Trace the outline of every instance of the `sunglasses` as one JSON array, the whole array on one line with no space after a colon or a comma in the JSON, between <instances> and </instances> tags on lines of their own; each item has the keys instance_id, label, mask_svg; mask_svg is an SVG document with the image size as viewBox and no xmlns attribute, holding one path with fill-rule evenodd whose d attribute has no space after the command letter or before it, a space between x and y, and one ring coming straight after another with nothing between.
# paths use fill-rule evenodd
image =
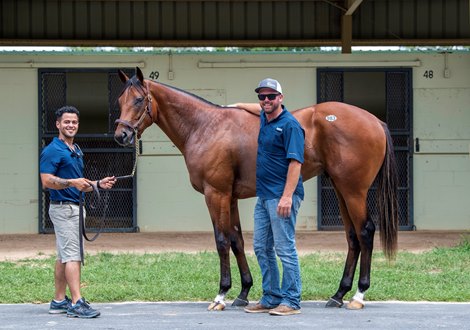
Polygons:
<instances>
[{"instance_id":1,"label":"sunglasses","mask_svg":"<svg viewBox=\"0 0 470 330\"><path fill-rule=\"evenodd\" d=\"M74 146L75 150L69 147L69 149L71 152L71 157L74 158L82 158L84 155L79 146L77 146L79 145L74 143Z\"/></svg>"},{"instance_id":2,"label":"sunglasses","mask_svg":"<svg viewBox=\"0 0 470 330\"><path fill-rule=\"evenodd\" d=\"M279 95L281 94L277 93L275 94L258 94L258 98L260 101L264 101L267 96L268 100L272 101Z\"/></svg>"},{"instance_id":3,"label":"sunglasses","mask_svg":"<svg viewBox=\"0 0 470 330\"><path fill-rule=\"evenodd\" d=\"M71 157L74 158L82 158L83 156L83 154L81 150L76 150L78 151L72 151Z\"/></svg>"}]
</instances>

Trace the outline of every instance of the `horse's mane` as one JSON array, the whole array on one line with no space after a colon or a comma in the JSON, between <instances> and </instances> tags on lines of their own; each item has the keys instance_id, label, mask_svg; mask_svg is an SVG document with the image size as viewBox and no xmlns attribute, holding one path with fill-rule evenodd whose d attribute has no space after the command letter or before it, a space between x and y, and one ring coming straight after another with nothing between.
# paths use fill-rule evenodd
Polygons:
<instances>
[{"instance_id":1,"label":"horse's mane","mask_svg":"<svg viewBox=\"0 0 470 330\"><path fill-rule=\"evenodd\" d=\"M155 83L163 85L169 88L183 93L193 97L211 106L213 106L219 109L220 110L243 110L249 113L258 117L260 116L259 113L256 113L247 109L234 106L222 106L218 104L213 103L199 96L189 92L176 87L172 86L162 83L157 82L153 80L149 79L151 81Z\"/></svg>"},{"instance_id":2,"label":"horse's mane","mask_svg":"<svg viewBox=\"0 0 470 330\"><path fill-rule=\"evenodd\" d=\"M151 81L164 86L170 89L172 89L178 91L187 95L195 98L209 105L217 107L221 107L220 105L213 103L199 96L184 90L173 86L168 85L164 83L160 83L153 80L149 80Z\"/></svg>"},{"instance_id":3,"label":"horse's mane","mask_svg":"<svg viewBox=\"0 0 470 330\"><path fill-rule=\"evenodd\" d=\"M162 85L170 89L175 90L182 93L197 99L211 106L223 108L219 105L211 102L199 96L179 88L163 83L161 83L151 79L145 79L147 80L154 83ZM143 91L144 91L144 87L139 79L134 75L133 77L127 80L121 91L119 95L119 97L123 94L125 90L131 86L135 86Z\"/></svg>"},{"instance_id":4,"label":"horse's mane","mask_svg":"<svg viewBox=\"0 0 470 330\"><path fill-rule=\"evenodd\" d=\"M170 89L180 92L196 99L206 104L217 108L221 110L232 109L243 110L249 113L259 117L259 114L246 109L233 106L222 106L209 101L197 95L182 89L163 83L150 79L145 80L158 84L162 85ZM122 89L118 97L118 98L123 94L125 90L131 86L134 86L138 88L142 91L142 94L144 94L144 87L139 79L135 75L131 77L133 78L128 79Z\"/></svg>"}]
</instances>

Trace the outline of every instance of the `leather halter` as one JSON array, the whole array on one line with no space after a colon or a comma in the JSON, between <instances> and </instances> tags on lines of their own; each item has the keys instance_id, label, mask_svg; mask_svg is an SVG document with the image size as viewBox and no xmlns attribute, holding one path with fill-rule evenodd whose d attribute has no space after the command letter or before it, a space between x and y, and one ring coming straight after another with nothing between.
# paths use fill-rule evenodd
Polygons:
<instances>
[{"instance_id":1,"label":"leather halter","mask_svg":"<svg viewBox=\"0 0 470 330\"><path fill-rule=\"evenodd\" d=\"M130 81L130 86L133 86L138 87L141 96L145 96L144 97L147 101L147 103L139 119L135 125L132 125L132 123L126 120L121 119L117 119L115 120L115 124L122 124L127 127L131 129L134 133L136 137L137 136L138 128L145 118L147 114L153 122L152 111L152 97L147 88L144 89L142 85L139 80L139 84L135 84L133 81L134 79L133 77Z\"/></svg>"}]
</instances>

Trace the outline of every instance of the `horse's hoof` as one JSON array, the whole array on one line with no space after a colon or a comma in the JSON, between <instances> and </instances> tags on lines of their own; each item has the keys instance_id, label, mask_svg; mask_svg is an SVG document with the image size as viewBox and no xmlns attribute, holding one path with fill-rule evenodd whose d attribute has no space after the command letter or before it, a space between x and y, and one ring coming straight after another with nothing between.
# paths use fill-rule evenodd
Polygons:
<instances>
[{"instance_id":1,"label":"horse's hoof","mask_svg":"<svg viewBox=\"0 0 470 330\"><path fill-rule=\"evenodd\" d=\"M359 310L364 308L364 303L362 303L356 300L353 300L348 303L350 304L347 304L346 308L350 310Z\"/></svg>"},{"instance_id":2,"label":"horse's hoof","mask_svg":"<svg viewBox=\"0 0 470 330\"><path fill-rule=\"evenodd\" d=\"M217 302L215 301L211 303L208 308L209 311L223 311L225 308L225 304L222 302Z\"/></svg>"},{"instance_id":3,"label":"horse's hoof","mask_svg":"<svg viewBox=\"0 0 470 330\"><path fill-rule=\"evenodd\" d=\"M249 301L238 298L237 298L233 301L232 306L233 307L244 307L248 305L249 303Z\"/></svg>"},{"instance_id":4,"label":"horse's hoof","mask_svg":"<svg viewBox=\"0 0 470 330\"><path fill-rule=\"evenodd\" d=\"M343 306L343 302L342 301L338 301L332 298L330 298L328 302L327 302L325 307L328 308L341 308Z\"/></svg>"}]
</instances>

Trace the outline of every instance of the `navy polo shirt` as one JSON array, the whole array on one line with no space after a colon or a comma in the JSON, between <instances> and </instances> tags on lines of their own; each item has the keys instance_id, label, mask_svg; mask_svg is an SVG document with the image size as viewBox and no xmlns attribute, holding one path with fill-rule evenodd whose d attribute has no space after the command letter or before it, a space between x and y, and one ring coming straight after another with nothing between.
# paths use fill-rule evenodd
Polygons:
<instances>
[{"instance_id":1,"label":"navy polo shirt","mask_svg":"<svg viewBox=\"0 0 470 330\"><path fill-rule=\"evenodd\" d=\"M43 149L40 158L40 173L44 173L51 174L63 179L73 179L83 177L84 162L83 161L83 155L79 149L74 152L62 141L56 137L54 137L53 141ZM66 201L79 202L80 191L74 187L70 187L61 190L49 189L50 195L50 200L57 201Z\"/></svg>"},{"instance_id":2,"label":"navy polo shirt","mask_svg":"<svg viewBox=\"0 0 470 330\"><path fill-rule=\"evenodd\" d=\"M305 134L303 129L299 123L286 108L282 106L283 110L278 117L269 122L263 110L260 117L261 121L258 139L258 145L256 171L256 188L257 196L264 199L271 199L280 198L283 193L287 176L288 168L292 158L303 164L304 160L304 144ZM304 190L301 175L294 193L303 200L304 196Z\"/></svg>"}]
</instances>

